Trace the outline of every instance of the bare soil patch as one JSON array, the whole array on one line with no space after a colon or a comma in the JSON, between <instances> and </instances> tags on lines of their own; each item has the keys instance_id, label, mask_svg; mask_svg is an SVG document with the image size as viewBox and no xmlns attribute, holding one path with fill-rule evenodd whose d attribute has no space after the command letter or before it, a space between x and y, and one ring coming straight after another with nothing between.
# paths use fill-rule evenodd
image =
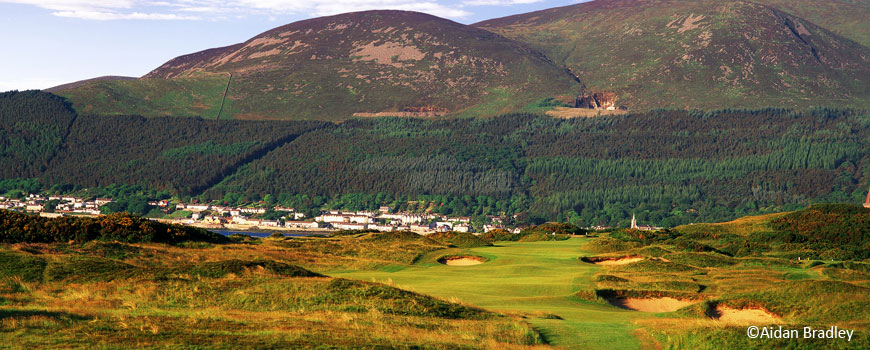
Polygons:
<instances>
[{"instance_id":1,"label":"bare soil patch","mask_svg":"<svg viewBox=\"0 0 870 350\"><path fill-rule=\"evenodd\" d=\"M555 107L554 109L546 112L547 115L556 118L565 118L563 119L579 118L583 117L588 118L611 115L622 115L627 114L627 110L623 110L619 109L615 110L597 109L562 107Z\"/></svg>"}]
</instances>

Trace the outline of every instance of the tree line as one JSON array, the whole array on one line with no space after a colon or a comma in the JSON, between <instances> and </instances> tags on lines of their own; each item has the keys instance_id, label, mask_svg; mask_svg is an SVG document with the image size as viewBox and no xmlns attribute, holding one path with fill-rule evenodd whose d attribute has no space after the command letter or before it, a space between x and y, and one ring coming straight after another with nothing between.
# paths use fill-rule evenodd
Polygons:
<instances>
[{"instance_id":1,"label":"tree line","mask_svg":"<svg viewBox=\"0 0 870 350\"><path fill-rule=\"evenodd\" d=\"M800 111L781 109L702 111L668 110L592 118L558 119L532 114L514 114L491 118L422 119L403 118L354 119L337 125L318 122L218 121L195 118L145 118L134 116L68 116L68 105L48 94L5 95L11 105L26 105L28 99L48 112L31 116L32 122L49 124L56 120L69 120L70 129L33 144L54 146L54 150L38 151L14 171L2 173L8 187L33 187L32 178L45 189L136 187L140 198L119 206L138 208L142 197L153 195L218 201L229 204L257 202L289 206L313 213L323 207L348 210L374 210L386 204L394 209L477 217L501 214L518 214L532 222L563 221L581 225L626 225L634 213L642 223L669 226L694 222L725 220L744 215L799 208L817 202L860 202L870 181L870 116L863 111L823 108ZM11 117L0 124L4 131L0 140L7 145L17 120ZM0 110L15 110L2 104Z\"/></svg>"}]
</instances>

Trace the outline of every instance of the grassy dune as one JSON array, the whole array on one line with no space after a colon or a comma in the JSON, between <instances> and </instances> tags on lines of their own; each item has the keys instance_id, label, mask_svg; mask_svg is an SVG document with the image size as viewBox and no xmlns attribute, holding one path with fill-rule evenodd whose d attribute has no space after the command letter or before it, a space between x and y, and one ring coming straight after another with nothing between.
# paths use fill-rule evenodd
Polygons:
<instances>
[{"instance_id":1,"label":"grassy dune","mask_svg":"<svg viewBox=\"0 0 870 350\"><path fill-rule=\"evenodd\" d=\"M406 348L415 347L443 349L488 347L493 348L513 348L533 346L542 342L540 335L521 319L488 311L472 306L406 291L383 284L327 277L298 266L318 267L317 260L310 256L331 257L312 250L303 253L279 240L266 240L254 244L200 245L174 246L155 244L88 243L78 245L56 244L26 244L4 245L0 250L0 341L15 348L128 348L132 347L189 348ZM384 254L378 264L401 263ZM370 266L371 259L363 256L361 266ZM342 262L353 261L352 254L346 254Z\"/></svg>"},{"instance_id":2,"label":"grassy dune","mask_svg":"<svg viewBox=\"0 0 870 350\"><path fill-rule=\"evenodd\" d=\"M694 225L660 233L613 232L587 238L530 242L495 242L492 246L423 237L408 233L360 233L324 238L231 238L232 244L185 242L177 244L103 242L0 245L0 341L14 348L126 348L132 347L189 348L453 348L704 349L870 349L870 262L857 260L792 259L778 249L801 248L794 243L770 245L766 251L728 254L720 249L735 242L735 237L771 237L798 218L845 213L814 208L789 214L747 218L726 224ZM762 340L746 338L746 326L774 324L793 329L836 326L857 332L852 340ZM666 312L644 312L618 308L659 303L660 298L678 306ZM446 266L444 257L479 258L481 265ZM762 319L720 317L725 312L748 310ZM808 240L805 252L829 249ZM686 236L698 240L689 245Z\"/></svg>"}]
</instances>

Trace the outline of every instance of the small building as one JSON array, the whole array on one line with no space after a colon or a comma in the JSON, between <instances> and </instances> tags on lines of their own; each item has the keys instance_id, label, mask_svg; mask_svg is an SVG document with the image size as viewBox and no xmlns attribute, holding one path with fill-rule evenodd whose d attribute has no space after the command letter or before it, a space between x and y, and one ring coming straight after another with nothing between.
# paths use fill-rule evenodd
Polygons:
<instances>
[{"instance_id":1,"label":"small building","mask_svg":"<svg viewBox=\"0 0 870 350\"><path fill-rule=\"evenodd\" d=\"M448 229L448 230L453 228L453 223L448 221L438 221L440 222L436 222L436 224L438 227L442 227L446 226Z\"/></svg>"},{"instance_id":2,"label":"small building","mask_svg":"<svg viewBox=\"0 0 870 350\"><path fill-rule=\"evenodd\" d=\"M396 230L396 226L386 225L368 225L369 229L372 229L383 232L391 232Z\"/></svg>"},{"instance_id":3,"label":"small building","mask_svg":"<svg viewBox=\"0 0 870 350\"><path fill-rule=\"evenodd\" d=\"M506 227L502 225L483 225L484 233L492 231L498 229L503 229Z\"/></svg>"},{"instance_id":4,"label":"small building","mask_svg":"<svg viewBox=\"0 0 870 350\"><path fill-rule=\"evenodd\" d=\"M424 234L432 233L434 228L430 225L426 224L411 224L410 227L410 231L412 232Z\"/></svg>"},{"instance_id":5,"label":"small building","mask_svg":"<svg viewBox=\"0 0 870 350\"><path fill-rule=\"evenodd\" d=\"M633 214L630 228L642 231L655 231L661 229L661 228L648 225L638 225L636 219L635 215Z\"/></svg>"},{"instance_id":6,"label":"small building","mask_svg":"<svg viewBox=\"0 0 870 350\"><path fill-rule=\"evenodd\" d=\"M261 220L258 226L261 227L277 227L279 226L279 222L278 221L270 220Z\"/></svg>"},{"instance_id":7,"label":"small building","mask_svg":"<svg viewBox=\"0 0 870 350\"><path fill-rule=\"evenodd\" d=\"M186 209L190 211L198 212L210 210L211 208L211 206L206 204L207 205L188 205Z\"/></svg>"},{"instance_id":8,"label":"small building","mask_svg":"<svg viewBox=\"0 0 870 350\"><path fill-rule=\"evenodd\" d=\"M317 222L313 221L307 222L309 221L286 221L285 223L285 227L288 228L294 228L311 229L315 229L319 227Z\"/></svg>"},{"instance_id":9,"label":"small building","mask_svg":"<svg viewBox=\"0 0 870 350\"><path fill-rule=\"evenodd\" d=\"M367 229L367 224L361 223L347 223L344 222L340 223L333 223L332 226L337 229L344 230L363 230Z\"/></svg>"},{"instance_id":10,"label":"small building","mask_svg":"<svg viewBox=\"0 0 870 350\"><path fill-rule=\"evenodd\" d=\"M266 209L262 208L242 208L239 210L243 213L248 214L264 214L266 211Z\"/></svg>"}]
</instances>

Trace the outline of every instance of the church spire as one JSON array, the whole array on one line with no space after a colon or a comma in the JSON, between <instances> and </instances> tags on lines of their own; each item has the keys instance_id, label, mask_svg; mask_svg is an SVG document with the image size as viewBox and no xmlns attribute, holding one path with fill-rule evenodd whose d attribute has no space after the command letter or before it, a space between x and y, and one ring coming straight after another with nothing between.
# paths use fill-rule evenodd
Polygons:
<instances>
[{"instance_id":1,"label":"church spire","mask_svg":"<svg viewBox=\"0 0 870 350\"><path fill-rule=\"evenodd\" d=\"M870 190L868 190L868 194L866 199L863 205L866 208L870 208Z\"/></svg>"},{"instance_id":2,"label":"church spire","mask_svg":"<svg viewBox=\"0 0 870 350\"><path fill-rule=\"evenodd\" d=\"M631 223L631 229L636 229L638 228L637 225L635 214L633 212ZM868 195L870 195L869 193ZM865 205L866 207L866 204Z\"/></svg>"}]
</instances>

